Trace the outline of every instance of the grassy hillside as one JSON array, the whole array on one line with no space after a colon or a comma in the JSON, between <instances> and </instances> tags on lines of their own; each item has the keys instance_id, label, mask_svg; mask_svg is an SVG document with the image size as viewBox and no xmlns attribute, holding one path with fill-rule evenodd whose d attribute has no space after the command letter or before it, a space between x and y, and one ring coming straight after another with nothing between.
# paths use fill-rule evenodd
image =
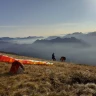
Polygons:
<instances>
[{"instance_id":1,"label":"grassy hillside","mask_svg":"<svg viewBox=\"0 0 96 96\"><path fill-rule=\"evenodd\" d=\"M8 74L8 72L10 68L11 64L6 63L2 62L0 62L0 96L96 96L96 67L94 66L90 66L77 64L69 63L56 62L50 61L54 63L54 65L53 66L49 66L31 65L23 65L25 66L25 70L23 74L14 75L12 76ZM39 59L33 58L21 56L16 55L6 54L7 55L18 58L26 59L30 59L41 60ZM5 53L0 53L3 54Z\"/></svg>"}]
</instances>

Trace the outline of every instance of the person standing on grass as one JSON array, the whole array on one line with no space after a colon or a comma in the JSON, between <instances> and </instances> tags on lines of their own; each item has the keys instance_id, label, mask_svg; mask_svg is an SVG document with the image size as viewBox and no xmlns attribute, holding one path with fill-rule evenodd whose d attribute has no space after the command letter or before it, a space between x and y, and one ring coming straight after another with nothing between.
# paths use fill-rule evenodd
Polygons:
<instances>
[{"instance_id":1,"label":"person standing on grass","mask_svg":"<svg viewBox=\"0 0 96 96\"><path fill-rule=\"evenodd\" d=\"M57 61L56 60L54 53L53 52L52 57L53 61Z\"/></svg>"},{"instance_id":2,"label":"person standing on grass","mask_svg":"<svg viewBox=\"0 0 96 96\"><path fill-rule=\"evenodd\" d=\"M12 64L12 65L10 69L9 73L14 74L18 74L23 73L24 69L23 63L22 65L19 61L17 61L15 60Z\"/></svg>"}]
</instances>

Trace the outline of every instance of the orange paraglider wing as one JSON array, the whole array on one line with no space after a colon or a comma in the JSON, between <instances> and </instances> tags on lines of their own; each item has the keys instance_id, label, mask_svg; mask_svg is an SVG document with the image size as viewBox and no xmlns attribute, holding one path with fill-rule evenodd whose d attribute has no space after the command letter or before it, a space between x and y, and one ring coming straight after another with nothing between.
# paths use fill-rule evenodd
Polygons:
<instances>
[{"instance_id":1,"label":"orange paraglider wing","mask_svg":"<svg viewBox=\"0 0 96 96\"><path fill-rule=\"evenodd\" d=\"M0 62L6 62L11 63L15 61L16 60L24 64L30 64L43 65L53 65L53 63L42 61L31 60L19 59L14 58L4 55L0 55Z\"/></svg>"},{"instance_id":2,"label":"orange paraglider wing","mask_svg":"<svg viewBox=\"0 0 96 96\"><path fill-rule=\"evenodd\" d=\"M4 55L0 55L0 61L2 62L6 62L11 63L15 61L15 59L11 57Z\"/></svg>"}]
</instances>

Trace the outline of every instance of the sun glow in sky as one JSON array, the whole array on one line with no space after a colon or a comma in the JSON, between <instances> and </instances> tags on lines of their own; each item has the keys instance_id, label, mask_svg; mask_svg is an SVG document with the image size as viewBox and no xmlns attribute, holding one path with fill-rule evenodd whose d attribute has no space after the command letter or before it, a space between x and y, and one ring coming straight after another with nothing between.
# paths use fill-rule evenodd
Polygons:
<instances>
[{"instance_id":1,"label":"sun glow in sky","mask_svg":"<svg viewBox=\"0 0 96 96\"><path fill-rule=\"evenodd\" d=\"M19 37L32 36L36 35L37 36L46 36L64 34L76 32L89 32L96 31L96 0L0 0L0 36L3 37L7 36L12 37Z\"/></svg>"}]
</instances>

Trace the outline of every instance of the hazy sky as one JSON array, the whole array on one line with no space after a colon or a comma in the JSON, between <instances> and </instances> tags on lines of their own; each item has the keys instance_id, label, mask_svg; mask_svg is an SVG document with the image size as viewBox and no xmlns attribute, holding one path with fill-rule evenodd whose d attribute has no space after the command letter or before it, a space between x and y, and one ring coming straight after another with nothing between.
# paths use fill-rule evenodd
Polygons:
<instances>
[{"instance_id":1,"label":"hazy sky","mask_svg":"<svg viewBox=\"0 0 96 96\"><path fill-rule=\"evenodd\" d=\"M20 37L38 35L44 36L51 35L65 34L69 33L78 32L85 32L96 31L96 0L0 0L0 38L1 36Z\"/></svg>"}]
</instances>

